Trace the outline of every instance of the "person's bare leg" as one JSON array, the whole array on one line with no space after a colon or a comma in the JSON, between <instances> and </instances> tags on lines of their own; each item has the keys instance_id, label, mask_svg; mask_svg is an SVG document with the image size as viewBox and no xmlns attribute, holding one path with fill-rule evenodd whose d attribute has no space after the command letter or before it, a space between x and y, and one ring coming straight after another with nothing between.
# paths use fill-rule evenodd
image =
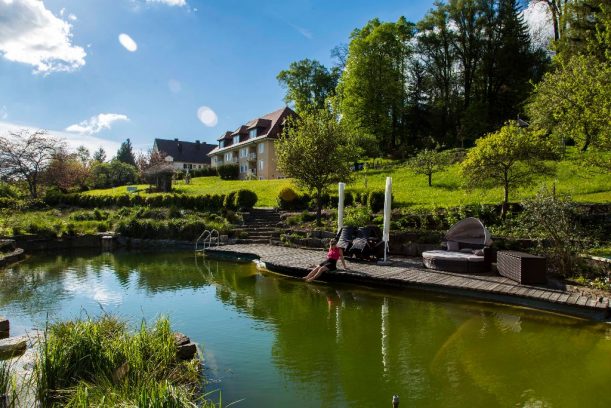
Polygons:
<instances>
[{"instance_id":1,"label":"person's bare leg","mask_svg":"<svg viewBox=\"0 0 611 408\"><path fill-rule=\"evenodd\" d=\"M306 280L310 278L316 274L321 267L322 266L317 266L304 277L305 281Z\"/></svg>"},{"instance_id":2,"label":"person's bare leg","mask_svg":"<svg viewBox=\"0 0 611 408\"><path fill-rule=\"evenodd\" d=\"M323 266L318 269L318 270L314 275L306 279L307 282L310 282L314 280L323 273L329 270L326 266Z\"/></svg>"}]
</instances>

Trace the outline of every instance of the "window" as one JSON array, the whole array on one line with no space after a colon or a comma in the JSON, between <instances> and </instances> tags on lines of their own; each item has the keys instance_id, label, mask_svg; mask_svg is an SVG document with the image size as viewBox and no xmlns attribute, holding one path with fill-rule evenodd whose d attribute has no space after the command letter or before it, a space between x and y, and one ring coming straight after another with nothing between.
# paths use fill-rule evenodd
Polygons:
<instances>
[{"instance_id":1,"label":"window","mask_svg":"<svg viewBox=\"0 0 611 408\"><path fill-rule=\"evenodd\" d=\"M259 162L259 170L263 170L264 166L264 162L265 161L261 160Z\"/></svg>"},{"instance_id":2,"label":"window","mask_svg":"<svg viewBox=\"0 0 611 408\"><path fill-rule=\"evenodd\" d=\"M258 152L260 153L264 153L264 143L260 143L258 146Z\"/></svg>"},{"instance_id":3,"label":"window","mask_svg":"<svg viewBox=\"0 0 611 408\"><path fill-rule=\"evenodd\" d=\"M233 157L233 153L231 152L225 154L225 161L228 162L232 161Z\"/></svg>"},{"instance_id":4,"label":"window","mask_svg":"<svg viewBox=\"0 0 611 408\"><path fill-rule=\"evenodd\" d=\"M250 129L249 132L249 138L255 138L257 135L257 128L253 128L255 129Z\"/></svg>"},{"instance_id":5,"label":"window","mask_svg":"<svg viewBox=\"0 0 611 408\"><path fill-rule=\"evenodd\" d=\"M243 158L247 157L248 155L248 148L241 148L240 151L240 157Z\"/></svg>"},{"instance_id":6,"label":"window","mask_svg":"<svg viewBox=\"0 0 611 408\"><path fill-rule=\"evenodd\" d=\"M219 148L224 148L224 141L219 141Z\"/></svg>"},{"instance_id":7,"label":"window","mask_svg":"<svg viewBox=\"0 0 611 408\"><path fill-rule=\"evenodd\" d=\"M247 166L245 165L240 165L240 173L246 173L247 171Z\"/></svg>"},{"instance_id":8,"label":"window","mask_svg":"<svg viewBox=\"0 0 611 408\"><path fill-rule=\"evenodd\" d=\"M187 169L187 165L185 162L183 165L183 169Z\"/></svg>"},{"instance_id":9,"label":"window","mask_svg":"<svg viewBox=\"0 0 611 408\"><path fill-rule=\"evenodd\" d=\"M233 137L233 144L235 144L239 143L239 139L240 139L239 135L237 135Z\"/></svg>"}]
</instances>

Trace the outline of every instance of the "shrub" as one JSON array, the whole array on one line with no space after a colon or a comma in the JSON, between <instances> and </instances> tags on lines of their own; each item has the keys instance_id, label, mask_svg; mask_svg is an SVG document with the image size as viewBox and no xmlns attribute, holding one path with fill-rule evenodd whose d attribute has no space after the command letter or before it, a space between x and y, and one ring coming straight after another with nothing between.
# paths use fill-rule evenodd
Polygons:
<instances>
[{"instance_id":1,"label":"shrub","mask_svg":"<svg viewBox=\"0 0 611 408\"><path fill-rule=\"evenodd\" d=\"M250 209L254 207L258 200L256 193L250 190L246 189L241 189L237 191L235 196L235 200L234 204L235 208L239 208Z\"/></svg>"},{"instance_id":2,"label":"shrub","mask_svg":"<svg viewBox=\"0 0 611 408\"><path fill-rule=\"evenodd\" d=\"M236 195L236 191L232 191L226 195L224 200L223 207L227 209L235 210L236 208L236 203L235 199Z\"/></svg>"},{"instance_id":3,"label":"shrub","mask_svg":"<svg viewBox=\"0 0 611 408\"><path fill-rule=\"evenodd\" d=\"M236 164L226 164L217 167L217 171L220 178L224 180L237 180L239 177L239 166Z\"/></svg>"},{"instance_id":4,"label":"shrub","mask_svg":"<svg viewBox=\"0 0 611 408\"><path fill-rule=\"evenodd\" d=\"M345 192L344 199L344 206L352 206L354 203L354 197L352 193L350 192Z\"/></svg>"},{"instance_id":5,"label":"shrub","mask_svg":"<svg viewBox=\"0 0 611 408\"><path fill-rule=\"evenodd\" d=\"M384 191L371 191L367 199L367 204L372 213L376 213L381 211L384 207L385 193Z\"/></svg>"},{"instance_id":6,"label":"shrub","mask_svg":"<svg viewBox=\"0 0 611 408\"><path fill-rule=\"evenodd\" d=\"M371 220L371 214L369 209L365 206L358 206L356 207L346 208L346 210L343 222L344 226L358 227L365 226L369 224Z\"/></svg>"},{"instance_id":7,"label":"shrub","mask_svg":"<svg viewBox=\"0 0 611 408\"><path fill-rule=\"evenodd\" d=\"M278 206L281 210L295 210L299 205L299 197L297 193L292 189L288 187L285 187L279 192L277 200Z\"/></svg>"}]
</instances>

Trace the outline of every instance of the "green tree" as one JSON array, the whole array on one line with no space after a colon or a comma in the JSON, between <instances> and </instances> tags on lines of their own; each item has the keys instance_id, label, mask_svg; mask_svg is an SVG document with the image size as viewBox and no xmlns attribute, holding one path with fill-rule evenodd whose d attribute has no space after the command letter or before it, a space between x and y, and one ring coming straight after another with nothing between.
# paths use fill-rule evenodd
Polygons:
<instances>
[{"instance_id":1,"label":"green tree","mask_svg":"<svg viewBox=\"0 0 611 408\"><path fill-rule=\"evenodd\" d=\"M121 162L131 165L135 167L136 165L136 160L130 139L129 138L124 142L122 143L117 152L115 159Z\"/></svg>"},{"instance_id":2,"label":"green tree","mask_svg":"<svg viewBox=\"0 0 611 408\"><path fill-rule=\"evenodd\" d=\"M491 133L476 141L476 146L470 150L461 165L461 174L470 185L480 187L501 186L504 192L502 212L503 218L506 214L509 200L510 189L530 182L535 174L552 174L553 168L545 160L557 158L555 144L545 137L543 131L532 131L519 127L516 121L510 121L498 131Z\"/></svg>"},{"instance_id":3,"label":"green tree","mask_svg":"<svg viewBox=\"0 0 611 408\"><path fill-rule=\"evenodd\" d=\"M289 69L281 71L276 77L282 87L286 89L286 94L284 100L287 104L293 103L298 113L311 109L320 109L324 108L326 99L334 95L339 77L339 69L328 69L316 60L306 59L290 63Z\"/></svg>"},{"instance_id":4,"label":"green tree","mask_svg":"<svg viewBox=\"0 0 611 408\"><path fill-rule=\"evenodd\" d=\"M357 150L343 123L339 121L335 115L325 109L301 113L299 119L291 121L276 144L277 163L280 170L285 176L292 177L303 187L315 193L317 211L317 222L320 226L323 193L329 185L342 181L347 182L351 177L350 165L356 157Z\"/></svg>"},{"instance_id":5,"label":"green tree","mask_svg":"<svg viewBox=\"0 0 611 408\"><path fill-rule=\"evenodd\" d=\"M106 161L106 154L105 150L101 147L99 147L99 149L94 152L92 156L92 160L96 162L102 163Z\"/></svg>"},{"instance_id":6,"label":"green tree","mask_svg":"<svg viewBox=\"0 0 611 408\"><path fill-rule=\"evenodd\" d=\"M408 164L415 174L426 175L428 178L428 187L432 186L432 174L443 171L447 166L449 162L446 153L428 149L422 150L408 162Z\"/></svg>"},{"instance_id":7,"label":"green tree","mask_svg":"<svg viewBox=\"0 0 611 408\"><path fill-rule=\"evenodd\" d=\"M352 127L355 133L366 140L373 138L384 153L391 154L395 152L407 133L407 125L405 121L407 61L413 50L410 41L413 37L415 30L415 25L402 17L395 23L382 22L377 19L370 20L362 29L355 29L351 35L346 68L341 79L341 95L340 108L344 118Z\"/></svg>"},{"instance_id":8,"label":"green tree","mask_svg":"<svg viewBox=\"0 0 611 408\"><path fill-rule=\"evenodd\" d=\"M567 60L557 59L558 63L555 71L547 73L542 81L536 85L531 101L527 107L532 123L539 128L546 129L563 138L571 137L578 142L583 153L591 146L599 150L607 151L611 149L611 65L608 61L602 62L590 55L575 55Z\"/></svg>"},{"instance_id":9,"label":"green tree","mask_svg":"<svg viewBox=\"0 0 611 408\"><path fill-rule=\"evenodd\" d=\"M93 164L90 174L90 183L96 188L104 188L121 186L134 183L138 181L138 169L134 166L114 159L109 163L103 163L97 162Z\"/></svg>"}]
</instances>

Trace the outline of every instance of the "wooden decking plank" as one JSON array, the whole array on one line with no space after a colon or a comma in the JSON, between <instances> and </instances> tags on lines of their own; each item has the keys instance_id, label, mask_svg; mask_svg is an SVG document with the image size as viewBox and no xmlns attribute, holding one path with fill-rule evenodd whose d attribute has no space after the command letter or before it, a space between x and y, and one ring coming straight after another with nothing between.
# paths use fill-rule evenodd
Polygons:
<instances>
[{"instance_id":1,"label":"wooden decking plank","mask_svg":"<svg viewBox=\"0 0 611 408\"><path fill-rule=\"evenodd\" d=\"M587 302L588 298L589 297L581 295L583 296L580 296L576 303L577 305L584 306Z\"/></svg>"}]
</instances>

